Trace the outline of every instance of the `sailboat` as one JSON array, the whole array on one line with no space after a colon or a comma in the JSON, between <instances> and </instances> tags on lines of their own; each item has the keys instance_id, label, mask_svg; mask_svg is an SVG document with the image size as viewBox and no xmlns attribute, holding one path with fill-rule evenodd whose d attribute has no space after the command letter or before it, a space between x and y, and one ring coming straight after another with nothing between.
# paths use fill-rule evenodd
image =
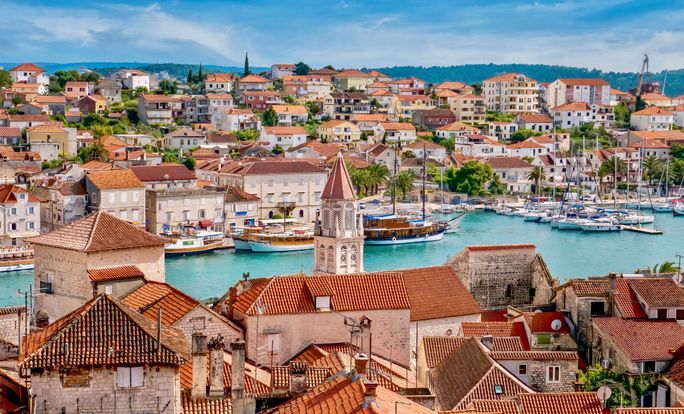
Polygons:
<instances>
[{"instance_id":1,"label":"sailboat","mask_svg":"<svg viewBox=\"0 0 684 414\"><path fill-rule=\"evenodd\" d=\"M637 189L636 213L620 214L618 218L619 223L623 225L637 225L653 223L655 220L655 216L641 214L641 205L642 207L641 196L642 170L642 163L644 151L644 145L645 141L642 141L642 147L639 156L639 161ZM630 208L629 203L628 203L626 208ZM629 177L629 167L627 176ZM629 183L628 185L628 194L629 192Z\"/></svg>"},{"instance_id":2,"label":"sailboat","mask_svg":"<svg viewBox=\"0 0 684 414\"><path fill-rule=\"evenodd\" d=\"M364 244L369 245L395 245L430 242L442 240L449 226L448 222L426 220L426 167L426 152L425 147L423 153L422 186L421 196L422 200L422 219L413 220L396 214L396 178L398 170L398 155L395 148L395 158L393 180L393 192L392 196L393 206L392 214L379 216L364 216ZM397 149L401 147L399 142Z\"/></svg>"}]
</instances>

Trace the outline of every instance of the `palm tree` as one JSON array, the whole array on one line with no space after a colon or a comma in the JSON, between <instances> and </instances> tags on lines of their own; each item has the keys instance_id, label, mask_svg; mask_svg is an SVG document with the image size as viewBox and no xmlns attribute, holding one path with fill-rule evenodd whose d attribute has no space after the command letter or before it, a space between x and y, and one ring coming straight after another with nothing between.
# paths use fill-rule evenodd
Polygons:
<instances>
[{"instance_id":1,"label":"palm tree","mask_svg":"<svg viewBox=\"0 0 684 414\"><path fill-rule=\"evenodd\" d=\"M381 164L371 164L367 169L369 173L369 182L370 190L371 194L377 194L380 185L386 183L389 176L389 169L385 165Z\"/></svg>"},{"instance_id":2,"label":"palm tree","mask_svg":"<svg viewBox=\"0 0 684 414\"><path fill-rule=\"evenodd\" d=\"M616 156L612 156L612 157L604 161L599 168L598 173L598 177L602 178L609 174L613 174L613 183L617 183L617 175L622 173L622 175L626 174L627 168L626 163L620 158Z\"/></svg>"},{"instance_id":3,"label":"palm tree","mask_svg":"<svg viewBox=\"0 0 684 414\"><path fill-rule=\"evenodd\" d=\"M367 188L368 188L370 180L370 173L368 169L360 169L352 167L348 167L348 169L352 183L357 189L357 197L361 198L365 197Z\"/></svg>"},{"instance_id":4,"label":"palm tree","mask_svg":"<svg viewBox=\"0 0 684 414\"><path fill-rule=\"evenodd\" d=\"M535 189L537 194L539 195L541 190L541 181L547 178L545 174L544 169L540 166L534 166L528 174L527 179L535 182Z\"/></svg>"},{"instance_id":5,"label":"palm tree","mask_svg":"<svg viewBox=\"0 0 684 414\"><path fill-rule=\"evenodd\" d=\"M650 186L654 178L659 174L662 169L662 164L660 160L654 155L650 155L643 160L642 166L643 170L644 178L648 180Z\"/></svg>"},{"instance_id":6,"label":"palm tree","mask_svg":"<svg viewBox=\"0 0 684 414\"><path fill-rule=\"evenodd\" d=\"M101 141L98 140L80 150L78 156L82 162L87 162L92 160L109 161L109 152L104 146Z\"/></svg>"},{"instance_id":7,"label":"palm tree","mask_svg":"<svg viewBox=\"0 0 684 414\"><path fill-rule=\"evenodd\" d=\"M674 264L675 263L670 261L666 261L660 264L656 264L652 269L653 273L675 273L679 271L679 268Z\"/></svg>"},{"instance_id":8,"label":"palm tree","mask_svg":"<svg viewBox=\"0 0 684 414\"><path fill-rule=\"evenodd\" d=\"M414 185L415 173L411 170L405 170L398 173L395 179L396 190L402 194L402 199L405 198L406 193L411 191Z\"/></svg>"}]
</instances>

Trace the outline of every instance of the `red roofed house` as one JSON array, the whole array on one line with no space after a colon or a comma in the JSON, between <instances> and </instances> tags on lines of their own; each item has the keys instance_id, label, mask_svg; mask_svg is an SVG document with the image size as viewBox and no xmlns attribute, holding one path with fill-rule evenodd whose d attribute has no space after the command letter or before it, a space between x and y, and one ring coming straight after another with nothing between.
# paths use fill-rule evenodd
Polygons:
<instances>
[{"instance_id":1,"label":"red roofed house","mask_svg":"<svg viewBox=\"0 0 684 414\"><path fill-rule=\"evenodd\" d=\"M483 309L495 309L510 305L514 306L528 304L545 304L550 303L553 293L553 289L557 282L550 274L541 255L537 253L534 245L528 244L510 245L469 246L448 261L447 265L452 266L466 288Z\"/></svg>"},{"instance_id":2,"label":"red roofed house","mask_svg":"<svg viewBox=\"0 0 684 414\"><path fill-rule=\"evenodd\" d=\"M86 192L88 193L88 212L104 211L117 216L124 220L129 220L135 224L145 223L145 186L130 169L111 169L113 170L91 171L86 174L85 181Z\"/></svg>"},{"instance_id":3,"label":"red roofed house","mask_svg":"<svg viewBox=\"0 0 684 414\"><path fill-rule=\"evenodd\" d=\"M262 126L260 137L261 141L268 142L270 148L275 148L276 145L285 150L298 146L306 142L307 137L307 133L304 127L300 126Z\"/></svg>"},{"instance_id":4,"label":"red roofed house","mask_svg":"<svg viewBox=\"0 0 684 414\"><path fill-rule=\"evenodd\" d=\"M284 363L311 343L345 342L350 340L350 328L355 332L351 337L352 342L367 354L370 350L372 334L372 352L394 360L405 365L409 364L409 333L410 301L402 275L398 272L312 276L298 275L282 276L242 281L228 291L227 301L223 303L229 318L241 324L245 332L247 357L267 366Z\"/></svg>"},{"instance_id":5,"label":"red roofed house","mask_svg":"<svg viewBox=\"0 0 684 414\"><path fill-rule=\"evenodd\" d=\"M275 111L278 117L278 125L283 126L291 126L295 124L307 122L308 118L308 111L304 105L290 105L285 104L281 105L272 105L273 110Z\"/></svg>"},{"instance_id":6,"label":"red roofed house","mask_svg":"<svg viewBox=\"0 0 684 414\"><path fill-rule=\"evenodd\" d=\"M344 91L357 90L361 91L365 90L366 86L374 81L374 77L367 73L353 69L349 69L347 70L343 70L337 73L332 76L333 84L338 91Z\"/></svg>"},{"instance_id":7,"label":"red roofed house","mask_svg":"<svg viewBox=\"0 0 684 414\"><path fill-rule=\"evenodd\" d=\"M458 121L473 123L481 123L485 121L486 110L485 107L485 99L481 96L470 93L464 95L460 95L451 98L450 107L454 112Z\"/></svg>"},{"instance_id":8,"label":"red roofed house","mask_svg":"<svg viewBox=\"0 0 684 414\"><path fill-rule=\"evenodd\" d=\"M188 187L196 187L197 182L197 178L194 172L188 169L185 165L172 163L165 163L160 165L138 166L132 166L130 169L145 186L148 189L164 189Z\"/></svg>"},{"instance_id":9,"label":"red roofed house","mask_svg":"<svg viewBox=\"0 0 684 414\"><path fill-rule=\"evenodd\" d=\"M238 92L249 91L261 91L266 90L273 86L272 81L263 77L258 75L251 74L240 78L237 82L237 86Z\"/></svg>"},{"instance_id":10,"label":"red roofed house","mask_svg":"<svg viewBox=\"0 0 684 414\"><path fill-rule=\"evenodd\" d=\"M547 102L550 107L555 107L572 102L584 102L591 105L610 105L611 89L609 83L602 79L592 78L560 78L549 84L547 91L548 97Z\"/></svg>"},{"instance_id":11,"label":"red roofed house","mask_svg":"<svg viewBox=\"0 0 684 414\"><path fill-rule=\"evenodd\" d=\"M13 245L20 244L22 239L38 235L41 227L40 212L40 200L23 188L10 184L5 184L0 187L0 244L5 245Z\"/></svg>"},{"instance_id":12,"label":"red roofed house","mask_svg":"<svg viewBox=\"0 0 684 414\"><path fill-rule=\"evenodd\" d=\"M9 71L13 82L21 82L37 84L41 85L40 89L38 93L43 94L47 93L49 82L50 82L48 73L42 68L31 63L24 63L10 69Z\"/></svg>"},{"instance_id":13,"label":"red roofed house","mask_svg":"<svg viewBox=\"0 0 684 414\"><path fill-rule=\"evenodd\" d=\"M587 123L591 123L597 126L599 125L608 126L612 124L614 120L614 115L610 107L598 105L590 105L584 102L571 102L555 107L549 109L550 113L554 121L554 127L561 128L570 128L576 126L581 126Z\"/></svg>"},{"instance_id":14,"label":"red roofed house","mask_svg":"<svg viewBox=\"0 0 684 414\"><path fill-rule=\"evenodd\" d=\"M138 112L141 123L150 124L171 125L181 115L182 107L182 102L180 98L172 96L162 95L155 95L143 94L139 96L138 105Z\"/></svg>"},{"instance_id":15,"label":"red roofed house","mask_svg":"<svg viewBox=\"0 0 684 414\"><path fill-rule=\"evenodd\" d=\"M317 99L322 98L332 92L332 80L330 76L326 75L320 75L311 74L307 75L286 75L283 79L283 93L298 97L305 97L308 99Z\"/></svg>"},{"instance_id":16,"label":"red roofed house","mask_svg":"<svg viewBox=\"0 0 684 414\"><path fill-rule=\"evenodd\" d=\"M408 143L415 141L417 137L415 128L411 123L405 122L380 122L374 129L374 138L375 142L380 142L395 143L399 142Z\"/></svg>"},{"instance_id":17,"label":"red roofed house","mask_svg":"<svg viewBox=\"0 0 684 414\"><path fill-rule=\"evenodd\" d=\"M257 90L255 91L243 91L241 95L242 103L248 108L253 110L262 111L268 109L270 106L283 103L281 92L269 90Z\"/></svg>"},{"instance_id":18,"label":"red roofed house","mask_svg":"<svg viewBox=\"0 0 684 414\"><path fill-rule=\"evenodd\" d=\"M482 95L485 99L485 103L488 109L495 111L509 113L539 113L539 86L537 81L522 74L509 73L495 76L483 81L482 88Z\"/></svg>"},{"instance_id":19,"label":"red roofed house","mask_svg":"<svg viewBox=\"0 0 684 414\"><path fill-rule=\"evenodd\" d=\"M169 240L153 235L142 229L104 212L97 212L49 233L30 239L35 248L35 266L34 277L35 291L42 293L36 296L36 312L52 321L79 307L99 293L106 293L121 297L139 286L144 278L152 281L165 282L164 245Z\"/></svg>"},{"instance_id":20,"label":"red roofed house","mask_svg":"<svg viewBox=\"0 0 684 414\"><path fill-rule=\"evenodd\" d=\"M407 151L411 151L417 158L421 158L425 157L431 159L436 160L441 162L447 155L447 149L444 147L431 141L425 140L419 140L403 146L403 149Z\"/></svg>"},{"instance_id":21,"label":"red roofed house","mask_svg":"<svg viewBox=\"0 0 684 414\"><path fill-rule=\"evenodd\" d=\"M674 122L674 113L669 110L654 106L632 113L630 117L630 125L633 129L643 131L659 131L672 129Z\"/></svg>"},{"instance_id":22,"label":"red roofed house","mask_svg":"<svg viewBox=\"0 0 684 414\"><path fill-rule=\"evenodd\" d=\"M234 75L230 73L213 73L206 76L204 83L204 87L206 92L224 93L228 93L232 92L235 79Z\"/></svg>"},{"instance_id":23,"label":"red roofed house","mask_svg":"<svg viewBox=\"0 0 684 414\"><path fill-rule=\"evenodd\" d=\"M213 114L211 119L213 128L220 131L233 132L248 130L259 130L261 127L261 121L259 116L254 113L251 109L245 108L230 108Z\"/></svg>"},{"instance_id":24,"label":"red roofed house","mask_svg":"<svg viewBox=\"0 0 684 414\"><path fill-rule=\"evenodd\" d=\"M553 128L553 120L548 115L542 114L518 114L513 121L517 124L519 129L528 129L537 132L550 132Z\"/></svg>"},{"instance_id":25,"label":"red roofed house","mask_svg":"<svg viewBox=\"0 0 684 414\"><path fill-rule=\"evenodd\" d=\"M291 76L295 74L296 68L296 64L273 64L271 67L271 79L278 80L282 79L286 76Z\"/></svg>"},{"instance_id":26,"label":"red roofed house","mask_svg":"<svg viewBox=\"0 0 684 414\"><path fill-rule=\"evenodd\" d=\"M30 395L37 412L65 411L67 407L78 407L78 411L110 413L122 412L122 407L129 407L146 412L155 412L165 406L165 413L181 414L180 366L191 360L189 345L180 331L163 325L158 328L155 322L139 314L109 295L100 294L92 298L46 328L30 334L22 344L19 367L30 376Z\"/></svg>"},{"instance_id":27,"label":"red roofed house","mask_svg":"<svg viewBox=\"0 0 684 414\"><path fill-rule=\"evenodd\" d=\"M531 164L519 157L488 157L486 161L492 168L495 174L497 174L506 185L509 192L518 194L529 193L532 191L532 186L528 176L532 168ZM543 151L544 149L541 145L538 150Z\"/></svg>"}]
</instances>

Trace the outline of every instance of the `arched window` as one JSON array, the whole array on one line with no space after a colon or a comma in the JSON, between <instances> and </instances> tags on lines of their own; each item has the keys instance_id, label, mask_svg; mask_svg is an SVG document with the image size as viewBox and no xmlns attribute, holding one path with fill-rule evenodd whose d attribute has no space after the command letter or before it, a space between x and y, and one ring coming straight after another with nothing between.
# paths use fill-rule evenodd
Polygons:
<instances>
[{"instance_id":1,"label":"arched window","mask_svg":"<svg viewBox=\"0 0 684 414\"><path fill-rule=\"evenodd\" d=\"M302 218L304 217L304 211L305 210L301 209L299 211L299 217Z\"/></svg>"},{"instance_id":2,"label":"arched window","mask_svg":"<svg viewBox=\"0 0 684 414\"><path fill-rule=\"evenodd\" d=\"M270 220L273 216L273 211L269 211L268 217L269 217Z\"/></svg>"},{"instance_id":3,"label":"arched window","mask_svg":"<svg viewBox=\"0 0 684 414\"><path fill-rule=\"evenodd\" d=\"M354 228L354 208L352 203L348 203L345 207L345 217L344 215L345 230L353 230Z\"/></svg>"},{"instance_id":4,"label":"arched window","mask_svg":"<svg viewBox=\"0 0 684 414\"><path fill-rule=\"evenodd\" d=\"M325 254L326 256L325 246L322 244L320 244L318 253L320 265L325 263Z\"/></svg>"},{"instance_id":5,"label":"arched window","mask_svg":"<svg viewBox=\"0 0 684 414\"><path fill-rule=\"evenodd\" d=\"M328 247L327 261L327 265L328 269L330 269L334 267L335 260L334 253L334 248L331 246Z\"/></svg>"},{"instance_id":6,"label":"arched window","mask_svg":"<svg viewBox=\"0 0 684 414\"><path fill-rule=\"evenodd\" d=\"M357 261L357 250L356 245L351 245L350 248L350 262L352 265L356 265Z\"/></svg>"},{"instance_id":7,"label":"arched window","mask_svg":"<svg viewBox=\"0 0 684 414\"><path fill-rule=\"evenodd\" d=\"M340 249L340 267L345 268L347 267L347 248L346 246L342 246Z\"/></svg>"}]
</instances>

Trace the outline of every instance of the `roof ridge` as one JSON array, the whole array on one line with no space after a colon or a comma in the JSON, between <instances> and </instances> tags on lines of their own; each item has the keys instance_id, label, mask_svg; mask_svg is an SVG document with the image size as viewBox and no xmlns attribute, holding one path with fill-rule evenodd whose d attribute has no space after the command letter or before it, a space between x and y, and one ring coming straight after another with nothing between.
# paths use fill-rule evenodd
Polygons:
<instances>
[{"instance_id":1,"label":"roof ridge","mask_svg":"<svg viewBox=\"0 0 684 414\"><path fill-rule=\"evenodd\" d=\"M85 245L84 249L86 252L89 248L91 244L94 237L95 229L96 228L100 218L102 214L102 211L97 211L99 212L93 213L96 215L90 228L88 240Z\"/></svg>"}]
</instances>

